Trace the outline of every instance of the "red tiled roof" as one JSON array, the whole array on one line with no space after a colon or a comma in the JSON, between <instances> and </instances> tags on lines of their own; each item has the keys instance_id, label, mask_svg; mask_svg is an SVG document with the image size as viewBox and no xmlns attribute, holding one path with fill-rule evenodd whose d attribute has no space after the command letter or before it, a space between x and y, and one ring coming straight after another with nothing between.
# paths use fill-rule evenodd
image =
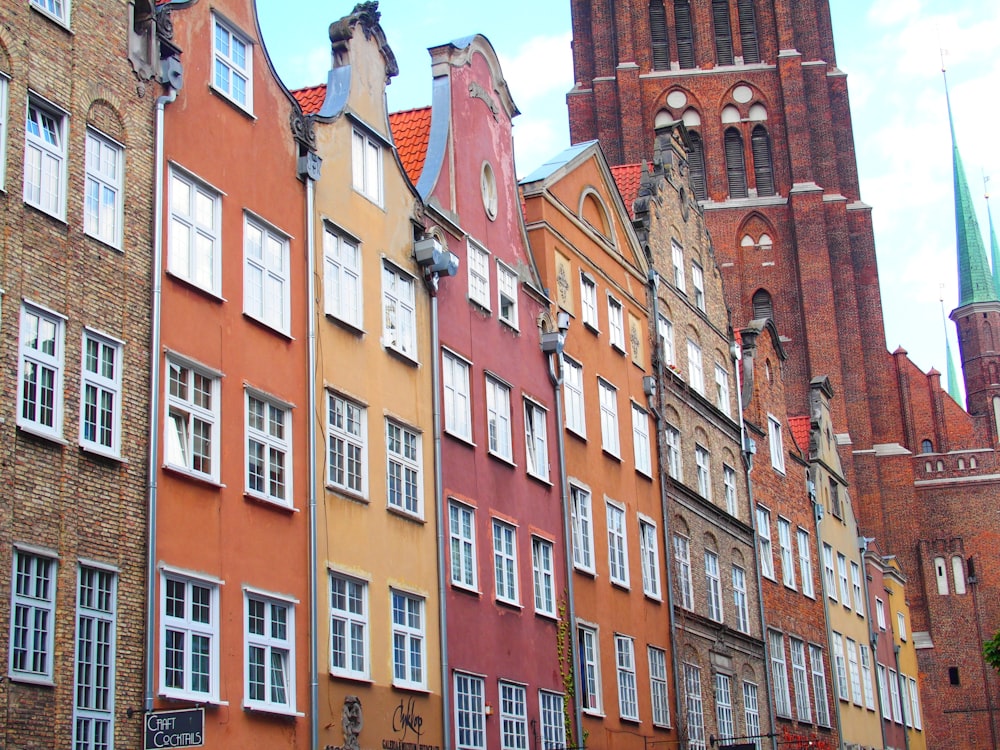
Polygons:
<instances>
[{"instance_id":1,"label":"red tiled roof","mask_svg":"<svg viewBox=\"0 0 1000 750\"><path fill-rule=\"evenodd\" d=\"M644 164L640 163L611 167L612 174L630 217L634 218L633 204L638 195Z\"/></svg>"},{"instance_id":2,"label":"red tiled roof","mask_svg":"<svg viewBox=\"0 0 1000 750\"><path fill-rule=\"evenodd\" d=\"M325 99L327 86L324 84L303 88L291 92L302 108L305 115L317 114L320 110Z\"/></svg>"},{"instance_id":3,"label":"red tiled roof","mask_svg":"<svg viewBox=\"0 0 1000 750\"><path fill-rule=\"evenodd\" d=\"M789 426L794 440L799 449L804 452L809 452L810 418L807 416L794 416L788 418Z\"/></svg>"},{"instance_id":4,"label":"red tiled roof","mask_svg":"<svg viewBox=\"0 0 1000 750\"><path fill-rule=\"evenodd\" d=\"M388 116L393 139L403 167L411 181L416 184L420 177L424 166L429 140L431 121L431 106L426 106L392 113Z\"/></svg>"}]
</instances>

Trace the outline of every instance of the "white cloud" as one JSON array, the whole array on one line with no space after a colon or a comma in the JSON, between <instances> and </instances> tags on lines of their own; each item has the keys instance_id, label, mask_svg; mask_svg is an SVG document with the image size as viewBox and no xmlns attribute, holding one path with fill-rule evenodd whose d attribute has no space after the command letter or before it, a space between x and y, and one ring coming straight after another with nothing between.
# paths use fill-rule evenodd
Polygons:
<instances>
[{"instance_id":1,"label":"white cloud","mask_svg":"<svg viewBox=\"0 0 1000 750\"><path fill-rule=\"evenodd\" d=\"M559 97L563 97L572 85L572 57L569 31L555 36L536 36L524 42L513 55L499 53L502 69L515 102L525 102L518 107L525 112L529 102L541 101L536 106L550 110L556 116L566 117L564 109L552 105Z\"/></svg>"}]
</instances>

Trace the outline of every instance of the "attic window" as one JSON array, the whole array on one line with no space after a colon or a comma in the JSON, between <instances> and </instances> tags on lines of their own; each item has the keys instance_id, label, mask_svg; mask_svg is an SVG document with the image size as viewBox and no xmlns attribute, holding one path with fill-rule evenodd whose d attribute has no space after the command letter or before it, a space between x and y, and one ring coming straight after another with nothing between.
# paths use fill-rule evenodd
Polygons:
<instances>
[{"instance_id":1,"label":"attic window","mask_svg":"<svg viewBox=\"0 0 1000 750\"><path fill-rule=\"evenodd\" d=\"M773 305L771 296L766 290L759 290L752 296L753 320L766 319L773 319Z\"/></svg>"}]
</instances>

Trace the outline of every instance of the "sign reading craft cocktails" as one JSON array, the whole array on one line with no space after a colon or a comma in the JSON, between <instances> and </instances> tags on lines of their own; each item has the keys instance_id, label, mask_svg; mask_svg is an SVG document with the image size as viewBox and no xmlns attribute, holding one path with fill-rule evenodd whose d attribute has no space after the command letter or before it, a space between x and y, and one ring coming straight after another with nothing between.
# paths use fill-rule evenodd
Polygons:
<instances>
[{"instance_id":1,"label":"sign reading craft cocktails","mask_svg":"<svg viewBox=\"0 0 1000 750\"><path fill-rule=\"evenodd\" d=\"M152 712L145 715L145 750L154 750L162 748L176 748L199 747L204 745L204 708Z\"/></svg>"}]
</instances>

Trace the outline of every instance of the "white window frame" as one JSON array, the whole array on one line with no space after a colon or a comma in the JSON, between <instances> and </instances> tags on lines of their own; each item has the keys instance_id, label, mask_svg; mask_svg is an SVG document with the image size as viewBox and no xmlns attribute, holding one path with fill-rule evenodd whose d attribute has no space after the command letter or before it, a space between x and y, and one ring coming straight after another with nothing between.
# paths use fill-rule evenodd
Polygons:
<instances>
[{"instance_id":1,"label":"white window frame","mask_svg":"<svg viewBox=\"0 0 1000 750\"><path fill-rule=\"evenodd\" d=\"M905 615L902 611L897 611L897 623L899 639L905 643L907 640L907 631Z\"/></svg>"},{"instance_id":2,"label":"white window frame","mask_svg":"<svg viewBox=\"0 0 1000 750\"><path fill-rule=\"evenodd\" d=\"M55 556L31 549L14 547L13 556L11 592L9 658L9 676L12 681L52 684L54 672L54 633L56 626L56 595L58 560Z\"/></svg>"},{"instance_id":3,"label":"white window frame","mask_svg":"<svg viewBox=\"0 0 1000 750\"><path fill-rule=\"evenodd\" d=\"M802 583L802 593L811 598L815 598L815 591L812 575L811 546L810 535L808 531L798 526L797 531L797 549L799 564L799 572Z\"/></svg>"},{"instance_id":4,"label":"white window frame","mask_svg":"<svg viewBox=\"0 0 1000 750\"><path fill-rule=\"evenodd\" d=\"M856 561L850 561L850 571L854 608L856 613L860 616L864 617L864 603L862 590L860 566Z\"/></svg>"},{"instance_id":5,"label":"white window frame","mask_svg":"<svg viewBox=\"0 0 1000 750\"><path fill-rule=\"evenodd\" d=\"M717 729L719 733L718 739L725 740L735 736L732 695L731 690L731 679L729 675L721 673L715 673L715 696Z\"/></svg>"},{"instance_id":6,"label":"white window frame","mask_svg":"<svg viewBox=\"0 0 1000 750\"><path fill-rule=\"evenodd\" d=\"M549 475L549 461L547 437L547 414L546 409L536 402L526 398L524 402L526 453L526 470L528 474L544 481L548 481Z\"/></svg>"},{"instance_id":7,"label":"white window frame","mask_svg":"<svg viewBox=\"0 0 1000 750\"><path fill-rule=\"evenodd\" d=\"M539 711L541 734L541 741L540 746L541 750L559 750L566 747L566 732L564 707L565 703L564 694L543 690L539 690Z\"/></svg>"},{"instance_id":8,"label":"white window frame","mask_svg":"<svg viewBox=\"0 0 1000 750\"><path fill-rule=\"evenodd\" d=\"M25 301L21 307L19 337L17 426L29 432L61 441L62 430L64 386L63 382L65 366L64 353L65 317ZM40 388L50 393L51 405L47 410L43 395L38 392ZM43 323L47 330L45 340L38 339ZM29 372L34 374L34 382L29 390ZM45 351L47 341L51 341L51 351ZM44 375L42 379L37 378L39 374Z\"/></svg>"},{"instance_id":9,"label":"white window frame","mask_svg":"<svg viewBox=\"0 0 1000 750\"><path fill-rule=\"evenodd\" d=\"M615 634L616 667L619 713L622 720L639 721L635 658L634 655L634 639L625 635Z\"/></svg>"},{"instance_id":10,"label":"white window frame","mask_svg":"<svg viewBox=\"0 0 1000 750\"><path fill-rule=\"evenodd\" d=\"M875 604L876 620L879 630L884 631L886 630L886 626L885 607L882 599L875 597Z\"/></svg>"},{"instance_id":11,"label":"white window frame","mask_svg":"<svg viewBox=\"0 0 1000 750\"><path fill-rule=\"evenodd\" d=\"M451 581L452 585L478 592L478 562L476 546L476 508L450 498L449 503L449 540Z\"/></svg>"},{"instance_id":12,"label":"white window frame","mask_svg":"<svg viewBox=\"0 0 1000 750\"><path fill-rule=\"evenodd\" d=\"M597 307L597 293L595 280L587 273L581 272L581 315L583 324L589 327L595 331L599 331Z\"/></svg>"},{"instance_id":13,"label":"white window frame","mask_svg":"<svg viewBox=\"0 0 1000 750\"><path fill-rule=\"evenodd\" d=\"M566 429L582 437L586 436L584 385L583 365L571 358L564 356L563 361L563 377L565 408L566 409L565 422Z\"/></svg>"},{"instance_id":14,"label":"white window frame","mask_svg":"<svg viewBox=\"0 0 1000 750\"><path fill-rule=\"evenodd\" d=\"M68 27L71 4L70 0L31 0L31 5L52 18L61 24Z\"/></svg>"},{"instance_id":15,"label":"white window frame","mask_svg":"<svg viewBox=\"0 0 1000 750\"><path fill-rule=\"evenodd\" d=\"M487 311L491 311L490 252L483 246L469 239L468 244L468 300L480 306Z\"/></svg>"},{"instance_id":16,"label":"white window frame","mask_svg":"<svg viewBox=\"0 0 1000 750\"><path fill-rule=\"evenodd\" d=\"M772 468L782 474L785 474L785 465L781 422L772 415L768 415L769 442L771 462Z\"/></svg>"},{"instance_id":17,"label":"white window frame","mask_svg":"<svg viewBox=\"0 0 1000 750\"><path fill-rule=\"evenodd\" d=\"M706 311L706 305L704 283L704 272L701 266L696 262L692 261L692 284L694 292L694 302L696 307L702 311Z\"/></svg>"},{"instance_id":18,"label":"white window frame","mask_svg":"<svg viewBox=\"0 0 1000 750\"><path fill-rule=\"evenodd\" d=\"M324 313L359 330L363 329L363 305L364 289L362 272L363 268L360 242L326 224L324 228L323 246L324 250Z\"/></svg>"},{"instance_id":19,"label":"white window frame","mask_svg":"<svg viewBox=\"0 0 1000 750\"><path fill-rule=\"evenodd\" d=\"M78 567L75 632L73 711L73 747L82 750L97 750L101 748L113 748L116 680L117 571L81 562Z\"/></svg>"},{"instance_id":20,"label":"white window frame","mask_svg":"<svg viewBox=\"0 0 1000 750\"><path fill-rule=\"evenodd\" d=\"M674 340L674 331L672 322L663 315L659 315L658 320L658 329L659 341L663 362L668 368L676 365L676 356Z\"/></svg>"},{"instance_id":21,"label":"white window frame","mask_svg":"<svg viewBox=\"0 0 1000 750\"><path fill-rule=\"evenodd\" d=\"M670 477L677 480L683 480L682 468L681 435L679 429L668 423L665 424L664 433L666 445L667 461L667 467Z\"/></svg>"},{"instance_id":22,"label":"white window frame","mask_svg":"<svg viewBox=\"0 0 1000 750\"><path fill-rule=\"evenodd\" d=\"M625 507L606 498L606 514L608 541L609 577L611 583L625 588L629 587L629 566Z\"/></svg>"},{"instance_id":23,"label":"white window frame","mask_svg":"<svg viewBox=\"0 0 1000 750\"><path fill-rule=\"evenodd\" d=\"M581 686L582 710L586 713L601 716L602 711L601 668L599 639L597 629L589 625L579 623L578 630L580 657L580 667L582 675Z\"/></svg>"},{"instance_id":24,"label":"white window frame","mask_svg":"<svg viewBox=\"0 0 1000 750\"><path fill-rule=\"evenodd\" d=\"M186 359L168 353L165 359L167 374L165 409L165 442L164 457L166 464L177 471L217 483L219 479L221 449L220 430L221 387L219 374L198 366ZM206 430L209 443L207 454L204 450L195 455L198 443L205 440ZM201 437L195 435L195 427L201 425ZM199 382L209 385L207 389L198 387ZM209 465L207 472L203 467L206 459ZM208 406L202 403L207 395ZM173 390L176 382L179 390ZM173 377L176 370L178 377Z\"/></svg>"},{"instance_id":25,"label":"white window frame","mask_svg":"<svg viewBox=\"0 0 1000 750\"><path fill-rule=\"evenodd\" d=\"M847 569L847 561L845 556L842 552L837 552L837 568L840 590L841 602L846 609L851 610L851 594Z\"/></svg>"},{"instance_id":26,"label":"white window frame","mask_svg":"<svg viewBox=\"0 0 1000 750\"><path fill-rule=\"evenodd\" d=\"M122 392L123 342L85 327L82 338L79 442L82 448L115 458L121 455L121 433L122 427L121 412ZM107 370L110 365L110 375Z\"/></svg>"},{"instance_id":27,"label":"white window frame","mask_svg":"<svg viewBox=\"0 0 1000 750\"><path fill-rule=\"evenodd\" d=\"M620 442L617 403L617 388L599 376L598 381L599 398L601 414L602 442L602 447L604 451L616 457L620 457Z\"/></svg>"},{"instance_id":28,"label":"white window frame","mask_svg":"<svg viewBox=\"0 0 1000 750\"><path fill-rule=\"evenodd\" d=\"M711 476L711 465L710 454L707 448L696 443L695 450L696 474L698 493L708 500L711 500L712 493Z\"/></svg>"},{"instance_id":29,"label":"white window frame","mask_svg":"<svg viewBox=\"0 0 1000 750\"><path fill-rule=\"evenodd\" d=\"M551 617L556 617L554 562L554 544L549 540L533 535L531 539L532 545L532 562L534 593L534 605L536 613Z\"/></svg>"},{"instance_id":30,"label":"white window frame","mask_svg":"<svg viewBox=\"0 0 1000 750\"><path fill-rule=\"evenodd\" d=\"M745 732L748 737L759 737L760 733L760 716L759 711L758 688L757 684L749 681L743 681L742 686L744 709ZM760 745L759 740L754 743L759 749Z\"/></svg>"},{"instance_id":31,"label":"white window frame","mask_svg":"<svg viewBox=\"0 0 1000 750\"><path fill-rule=\"evenodd\" d=\"M244 314L286 335L290 335L290 253L288 236L262 220L244 211Z\"/></svg>"},{"instance_id":32,"label":"white window frame","mask_svg":"<svg viewBox=\"0 0 1000 750\"><path fill-rule=\"evenodd\" d=\"M816 708L816 721L821 726L830 726L830 717L828 699L826 688L825 668L823 660L823 653L822 648L813 644L809 644L809 658L814 700Z\"/></svg>"},{"instance_id":33,"label":"white window frame","mask_svg":"<svg viewBox=\"0 0 1000 750\"><path fill-rule=\"evenodd\" d=\"M644 594L652 599L661 600L661 592L659 570L658 537L656 523L650 518L640 515L638 520L643 587Z\"/></svg>"},{"instance_id":34,"label":"white window frame","mask_svg":"<svg viewBox=\"0 0 1000 750\"><path fill-rule=\"evenodd\" d=\"M797 720L808 723L812 722L812 711L809 692L805 645L803 641L791 636L789 640L792 670L792 681L795 693L796 713Z\"/></svg>"},{"instance_id":35,"label":"white window frame","mask_svg":"<svg viewBox=\"0 0 1000 750\"><path fill-rule=\"evenodd\" d=\"M337 393L327 392L326 486L364 497L368 495L368 470L367 407ZM334 460L340 463L335 465Z\"/></svg>"},{"instance_id":36,"label":"white window frame","mask_svg":"<svg viewBox=\"0 0 1000 750\"><path fill-rule=\"evenodd\" d=\"M696 392L703 396L705 395L704 388L703 360L701 348L696 342L689 338L687 341L688 369L689 383Z\"/></svg>"},{"instance_id":37,"label":"white window frame","mask_svg":"<svg viewBox=\"0 0 1000 750\"><path fill-rule=\"evenodd\" d=\"M756 521L761 573L765 577L775 581L775 575L770 521L771 515L768 509L758 505L756 509Z\"/></svg>"},{"instance_id":38,"label":"white window frame","mask_svg":"<svg viewBox=\"0 0 1000 750\"><path fill-rule=\"evenodd\" d=\"M221 194L206 183L172 165L170 169L169 196L169 225L168 236L169 244L167 269L170 274L216 296L221 296L221 259L222 255L221 226ZM185 205L181 206L182 196L182 187L186 195Z\"/></svg>"},{"instance_id":39,"label":"white window frame","mask_svg":"<svg viewBox=\"0 0 1000 750\"><path fill-rule=\"evenodd\" d=\"M714 369L716 405L721 412L727 416L731 416L731 408L729 382L729 373L724 367L716 363Z\"/></svg>"},{"instance_id":40,"label":"white window frame","mask_svg":"<svg viewBox=\"0 0 1000 750\"><path fill-rule=\"evenodd\" d=\"M8 124L9 104L8 99L9 79L7 75L0 71L0 191L6 190L6 158L8 131Z\"/></svg>"},{"instance_id":41,"label":"white window frame","mask_svg":"<svg viewBox=\"0 0 1000 750\"><path fill-rule=\"evenodd\" d=\"M845 636L845 645L851 689L852 699L855 705L862 706L862 698L861 679L857 651L857 644L854 639Z\"/></svg>"},{"instance_id":42,"label":"white window frame","mask_svg":"<svg viewBox=\"0 0 1000 750\"><path fill-rule=\"evenodd\" d=\"M701 691L701 669L695 665L688 663L683 664L687 732L688 736L687 750L706 750L706 744L703 703Z\"/></svg>"},{"instance_id":43,"label":"white window frame","mask_svg":"<svg viewBox=\"0 0 1000 750\"><path fill-rule=\"evenodd\" d=\"M594 527L593 522L592 495L590 491L577 485L571 485L571 510L573 553L574 567L590 573L595 573Z\"/></svg>"},{"instance_id":44,"label":"white window frame","mask_svg":"<svg viewBox=\"0 0 1000 750\"><path fill-rule=\"evenodd\" d=\"M392 628L393 670L392 684L394 687L423 690L427 686L426 607L426 598L395 588L390 588L390 605Z\"/></svg>"},{"instance_id":45,"label":"white window frame","mask_svg":"<svg viewBox=\"0 0 1000 750\"><path fill-rule=\"evenodd\" d=\"M910 700L910 714L912 721L913 729L922 730L922 724L921 717L919 693L917 680L911 677L907 677L909 698Z\"/></svg>"},{"instance_id":46,"label":"white window frame","mask_svg":"<svg viewBox=\"0 0 1000 750\"><path fill-rule=\"evenodd\" d=\"M249 709L287 715L295 715L296 707L295 698L297 690L295 670L296 663L295 648L296 639L295 626L295 599L261 593L244 587L244 707ZM266 694L264 699L252 697L251 670L251 649L259 649L263 651L262 671L264 676L263 687ZM263 620L264 632L251 632L251 624L255 618L251 608L253 603L263 605ZM275 679L275 662L281 663L282 657L284 662L282 671L284 696L282 701ZM278 612L283 612L283 622Z\"/></svg>"},{"instance_id":47,"label":"white window frame","mask_svg":"<svg viewBox=\"0 0 1000 750\"><path fill-rule=\"evenodd\" d=\"M498 318L501 322L519 331L518 296L519 281L517 272L508 265L497 259Z\"/></svg>"},{"instance_id":48,"label":"white window frame","mask_svg":"<svg viewBox=\"0 0 1000 750\"><path fill-rule=\"evenodd\" d=\"M738 515L737 498L736 475L735 469L727 464L723 464L723 472L724 492L727 512L734 517Z\"/></svg>"},{"instance_id":49,"label":"white window frame","mask_svg":"<svg viewBox=\"0 0 1000 750\"><path fill-rule=\"evenodd\" d=\"M608 294L608 302L609 342L612 347L623 353L626 351L625 342L624 316L622 302Z\"/></svg>"},{"instance_id":50,"label":"white window frame","mask_svg":"<svg viewBox=\"0 0 1000 750\"><path fill-rule=\"evenodd\" d=\"M895 723L902 725L904 720L899 690L898 675L894 669L889 668L887 678L890 696L890 701L892 712L892 718Z\"/></svg>"},{"instance_id":51,"label":"white window frame","mask_svg":"<svg viewBox=\"0 0 1000 750\"><path fill-rule=\"evenodd\" d=\"M875 710L874 694L872 680L871 655L867 646L862 642L858 644L860 660L861 678L863 689L865 705L868 710Z\"/></svg>"},{"instance_id":52,"label":"white window frame","mask_svg":"<svg viewBox=\"0 0 1000 750\"><path fill-rule=\"evenodd\" d=\"M247 388L245 392L246 441L246 459L245 490L248 495L287 507L292 507L294 497L291 410L289 405L261 392ZM259 457L263 487L255 487L251 470L255 457L255 445L260 447ZM250 408L256 403L262 406L259 416Z\"/></svg>"},{"instance_id":53,"label":"white window frame","mask_svg":"<svg viewBox=\"0 0 1000 750\"><path fill-rule=\"evenodd\" d=\"M417 518L424 518L422 458L422 437L420 432L394 419L386 418L385 423L386 451L386 492L387 506L397 512Z\"/></svg>"},{"instance_id":54,"label":"white window frame","mask_svg":"<svg viewBox=\"0 0 1000 750\"><path fill-rule=\"evenodd\" d=\"M693 596L692 575L690 557L690 541L688 537L678 534L673 534L673 543L674 561L677 566L678 573L677 582L681 607L693 612Z\"/></svg>"},{"instance_id":55,"label":"white window frame","mask_svg":"<svg viewBox=\"0 0 1000 750\"><path fill-rule=\"evenodd\" d=\"M824 542L822 548L824 571L824 579L826 584L827 594L828 598L834 601L838 600L836 576L833 560L833 551L831 546Z\"/></svg>"},{"instance_id":56,"label":"white window frame","mask_svg":"<svg viewBox=\"0 0 1000 750\"><path fill-rule=\"evenodd\" d=\"M665 650L651 645L647 645L647 652L650 680L650 696L652 712L652 721L654 726L665 728L670 728L670 711L668 681Z\"/></svg>"},{"instance_id":57,"label":"white window frame","mask_svg":"<svg viewBox=\"0 0 1000 750\"><path fill-rule=\"evenodd\" d=\"M647 412L632 401L631 406L634 461L636 470L646 476L652 477L652 471L649 422L649 416Z\"/></svg>"},{"instance_id":58,"label":"white window frame","mask_svg":"<svg viewBox=\"0 0 1000 750\"><path fill-rule=\"evenodd\" d=\"M705 550L704 554L706 585L706 594L707 614L709 619L720 623L724 621L724 616L719 558L717 553L711 550Z\"/></svg>"},{"instance_id":59,"label":"white window frame","mask_svg":"<svg viewBox=\"0 0 1000 750\"><path fill-rule=\"evenodd\" d=\"M445 431L463 440L472 441L472 425L470 391L470 363L449 350L442 350L442 376L444 423ZM489 392L489 380L486 388Z\"/></svg>"},{"instance_id":60,"label":"white window frame","mask_svg":"<svg viewBox=\"0 0 1000 750\"><path fill-rule=\"evenodd\" d=\"M513 447L511 401L511 387L493 376L486 374L486 397L488 441L488 452L507 461L513 461Z\"/></svg>"},{"instance_id":61,"label":"white window frame","mask_svg":"<svg viewBox=\"0 0 1000 750\"><path fill-rule=\"evenodd\" d=\"M498 686L501 750L526 750L528 745L527 718L527 701L526 688L523 684L519 684L504 680L498 680Z\"/></svg>"},{"instance_id":62,"label":"white window frame","mask_svg":"<svg viewBox=\"0 0 1000 750\"><path fill-rule=\"evenodd\" d=\"M686 293L685 275L684 268L683 249L679 243L672 239L671 245L672 255L673 279L673 284L679 292Z\"/></svg>"},{"instance_id":63,"label":"white window frame","mask_svg":"<svg viewBox=\"0 0 1000 750\"><path fill-rule=\"evenodd\" d=\"M733 586L734 606L736 613L736 630L746 634L750 633L749 608L746 578L746 572L744 568L734 564L732 568L732 578Z\"/></svg>"},{"instance_id":64,"label":"white window frame","mask_svg":"<svg viewBox=\"0 0 1000 750\"><path fill-rule=\"evenodd\" d=\"M768 634L775 708L778 715L782 717L791 718L792 714L784 648L784 634L769 629Z\"/></svg>"},{"instance_id":65,"label":"white window frame","mask_svg":"<svg viewBox=\"0 0 1000 750\"><path fill-rule=\"evenodd\" d=\"M844 652L843 638L841 634L832 630L833 657L836 680L837 693L839 700L846 702L850 702L850 697L848 685L847 669Z\"/></svg>"},{"instance_id":66,"label":"white window frame","mask_svg":"<svg viewBox=\"0 0 1000 750\"><path fill-rule=\"evenodd\" d=\"M876 663L876 675L877 685L879 692L882 718L887 721L891 721L892 717L888 691L886 667L879 663Z\"/></svg>"},{"instance_id":67,"label":"white window frame","mask_svg":"<svg viewBox=\"0 0 1000 750\"><path fill-rule=\"evenodd\" d=\"M125 163L124 165L124 146L88 126L86 133L85 158L84 232L116 249L121 249L122 243ZM0 110L0 119L4 114Z\"/></svg>"},{"instance_id":68,"label":"white window frame","mask_svg":"<svg viewBox=\"0 0 1000 750\"><path fill-rule=\"evenodd\" d=\"M492 529L495 597L497 601L515 606L520 606L517 539L516 527L511 524L496 518L492 518Z\"/></svg>"},{"instance_id":69,"label":"white window frame","mask_svg":"<svg viewBox=\"0 0 1000 750\"><path fill-rule=\"evenodd\" d=\"M791 530L791 522L787 519L783 518L779 516L777 521L779 549L782 567L782 584L795 590L796 586L795 565L792 551Z\"/></svg>"},{"instance_id":70,"label":"white window frame","mask_svg":"<svg viewBox=\"0 0 1000 750\"><path fill-rule=\"evenodd\" d=\"M455 671L454 676L454 701L456 744L456 750L486 750L485 714L485 681L481 676Z\"/></svg>"},{"instance_id":71,"label":"white window frame","mask_svg":"<svg viewBox=\"0 0 1000 750\"><path fill-rule=\"evenodd\" d=\"M211 78L212 89L248 112L253 113L253 66L254 44L247 36L228 23L220 19L217 14L212 13L212 36L213 66Z\"/></svg>"},{"instance_id":72,"label":"white window frame","mask_svg":"<svg viewBox=\"0 0 1000 750\"><path fill-rule=\"evenodd\" d=\"M336 677L365 680L370 677L370 625L367 581L332 570L329 573L329 615L330 619L329 668L330 674ZM335 642L342 639L342 644L338 647Z\"/></svg>"},{"instance_id":73,"label":"white window frame","mask_svg":"<svg viewBox=\"0 0 1000 750\"><path fill-rule=\"evenodd\" d=\"M416 278L384 260L382 277L383 281L382 291L383 335L382 343L384 347L395 351L411 360L416 361L417 355L416 326Z\"/></svg>"},{"instance_id":74,"label":"white window frame","mask_svg":"<svg viewBox=\"0 0 1000 750\"><path fill-rule=\"evenodd\" d=\"M352 132L352 185L354 190L379 206L383 206L383 145L381 141L356 126Z\"/></svg>"},{"instance_id":75,"label":"white window frame","mask_svg":"<svg viewBox=\"0 0 1000 750\"><path fill-rule=\"evenodd\" d=\"M26 111L23 199L26 203L62 221L66 216L68 144L68 113L29 92Z\"/></svg>"},{"instance_id":76,"label":"white window frame","mask_svg":"<svg viewBox=\"0 0 1000 750\"><path fill-rule=\"evenodd\" d=\"M160 583L160 602L159 647L160 665L159 672L160 694L165 697L202 702L219 703L219 654L220 626L219 621L220 581L161 568ZM192 683L192 638L206 639L208 646L208 660L207 690L194 690ZM183 663L180 668L183 684L179 686L167 684L167 632L177 633L183 639L182 650ZM168 615L168 586L170 582L184 587L183 616ZM192 587L206 590L208 597L208 621L193 619Z\"/></svg>"}]
</instances>

